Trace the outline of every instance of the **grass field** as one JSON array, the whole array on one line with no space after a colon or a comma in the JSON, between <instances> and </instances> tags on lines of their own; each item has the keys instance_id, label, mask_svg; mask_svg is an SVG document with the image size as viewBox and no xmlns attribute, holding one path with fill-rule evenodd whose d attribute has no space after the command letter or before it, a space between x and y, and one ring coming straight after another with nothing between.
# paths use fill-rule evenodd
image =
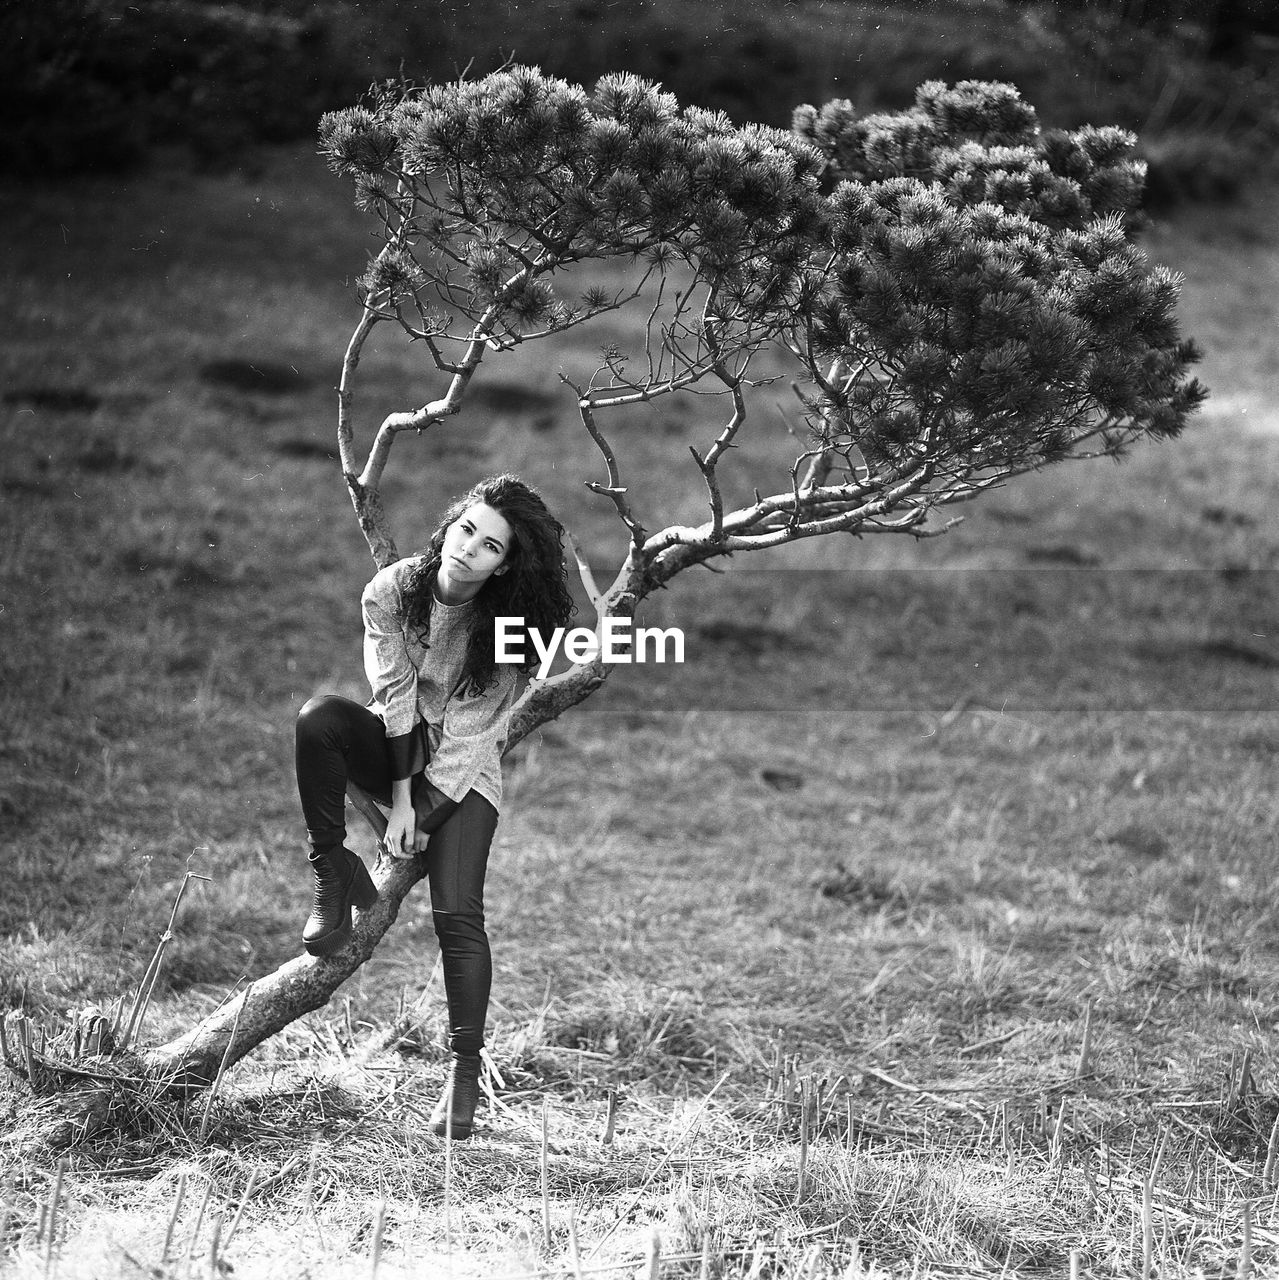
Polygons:
<instances>
[{"instance_id":1,"label":"grass field","mask_svg":"<svg viewBox=\"0 0 1279 1280\"><path fill-rule=\"evenodd\" d=\"M497 980L489 1046L502 1080L472 1142L449 1153L424 1127L443 1072L442 1000L424 894L331 1007L294 1025L235 1070L212 1105L155 1100L117 1134L58 1156L21 1145L43 1103L3 1081L0 1266L17 1276L711 1275L1223 1274L1279 1267L1275 773L1279 772L1279 425L1275 397L1279 250L1254 207L1192 210L1150 235L1151 253L1187 272L1185 328L1206 343L1210 405L1185 439L1109 464L1051 470L993 496L944 539L824 543L676 581L641 620L685 627L688 662L618 671L601 693L515 751L489 885ZM163 1040L296 951L310 891L291 776L292 715L317 690L360 692L358 591L372 570L331 454L334 384L369 238L341 187L310 154L278 152L233 176L152 175L6 193L0 485L0 866L0 990L5 1006L51 1025L70 1008L132 996L186 872L194 872L143 1038ZM536 482L601 564L621 546L608 511L581 486L599 473L554 376L591 359L589 334L570 350L482 370L464 416L397 449L388 500L406 551L447 496L488 470L514 468ZM700 480L676 458L715 427L699 402L635 418L615 440L651 523L696 515ZM366 357L361 384L365 425L430 393L416 354L387 340ZM732 481L744 492L778 452L776 410L766 396ZM245 386L244 360L274 375Z\"/></svg>"}]
</instances>

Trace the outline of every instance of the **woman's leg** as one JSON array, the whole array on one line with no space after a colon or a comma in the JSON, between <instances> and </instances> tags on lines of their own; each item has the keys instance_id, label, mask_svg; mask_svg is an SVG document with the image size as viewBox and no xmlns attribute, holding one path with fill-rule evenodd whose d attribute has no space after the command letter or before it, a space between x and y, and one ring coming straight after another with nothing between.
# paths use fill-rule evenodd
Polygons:
<instances>
[{"instance_id":1,"label":"woman's leg","mask_svg":"<svg viewBox=\"0 0 1279 1280\"><path fill-rule=\"evenodd\" d=\"M469 1136L478 1099L479 1053L483 1044L492 973L491 956L485 925L483 890L489 850L497 822L497 812L487 800L471 790L453 814L431 837L426 853L435 930L439 940L449 1016L451 1060L449 1083L431 1120L435 1133L461 1138Z\"/></svg>"},{"instance_id":2,"label":"woman's leg","mask_svg":"<svg viewBox=\"0 0 1279 1280\"><path fill-rule=\"evenodd\" d=\"M295 742L295 768L302 809L312 848L323 849L344 844L346 786L349 779L376 796L390 799L391 763L382 718L355 701L336 695L320 695L309 700L298 714Z\"/></svg>"},{"instance_id":3,"label":"woman's leg","mask_svg":"<svg viewBox=\"0 0 1279 1280\"><path fill-rule=\"evenodd\" d=\"M295 744L295 766L300 799L311 845L310 859L314 876L314 904L303 931L303 944L312 955L330 955L343 945L350 933L352 905L366 910L376 899L376 888L359 858L344 847L346 786L349 778L372 793L390 795L391 766L382 719L356 702L331 694L310 699L298 715Z\"/></svg>"},{"instance_id":4,"label":"woman's leg","mask_svg":"<svg viewBox=\"0 0 1279 1280\"><path fill-rule=\"evenodd\" d=\"M490 846L497 824L497 812L488 801L473 790L466 795L453 815L431 836L425 855L428 871L435 930L440 943L450 1026L450 1047L456 1054L477 1055L483 1043L491 980L491 953L485 928L484 883Z\"/></svg>"}]
</instances>

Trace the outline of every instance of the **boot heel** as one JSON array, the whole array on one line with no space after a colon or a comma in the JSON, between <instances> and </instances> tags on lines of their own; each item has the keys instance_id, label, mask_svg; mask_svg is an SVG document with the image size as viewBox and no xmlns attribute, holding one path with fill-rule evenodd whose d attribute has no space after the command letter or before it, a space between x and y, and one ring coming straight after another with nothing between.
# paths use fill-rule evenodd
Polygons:
<instances>
[{"instance_id":1,"label":"boot heel","mask_svg":"<svg viewBox=\"0 0 1279 1280\"><path fill-rule=\"evenodd\" d=\"M350 888L350 897L353 904L361 910L368 910L376 902L378 895L377 888L362 860L355 857L355 867Z\"/></svg>"},{"instance_id":2,"label":"boot heel","mask_svg":"<svg viewBox=\"0 0 1279 1280\"><path fill-rule=\"evenodd\" d=\"M430 1131L438 1136L455 1140L466 1140L471 1136L480 1092L479 1079L482 1059L478 1056L456 1054L452 1055L449 1075L442 1093L433 1111L429 1124Z\"/></svg>"}]
</instances>

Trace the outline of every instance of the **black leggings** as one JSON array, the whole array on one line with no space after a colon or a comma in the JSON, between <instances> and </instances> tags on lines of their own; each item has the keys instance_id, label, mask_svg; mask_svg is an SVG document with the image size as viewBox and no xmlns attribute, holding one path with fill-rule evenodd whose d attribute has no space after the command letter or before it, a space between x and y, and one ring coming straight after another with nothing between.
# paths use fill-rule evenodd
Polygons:
<instances>
[{"instance_id":1,"label":"black leggings","mask_svg":"<svg viewBox=\"0 0 1279 1280\"><path fill-rule=\"evenodd\" d=\"M485 927L483 893L488 855L498 816L492 804L472 789L464 796L457 810L430 836L425 854L435 930L441 950L452 1052L473 1055L482 1047L492 974L491 955ZM391 797L391 763L382 719L358 702L335 695L321 695L306 702L297 719L295 765L301 804L310 840L317 853L337 846L345 841L345 800L348 779L389 805Z\"/></svg>"}]
</instances>

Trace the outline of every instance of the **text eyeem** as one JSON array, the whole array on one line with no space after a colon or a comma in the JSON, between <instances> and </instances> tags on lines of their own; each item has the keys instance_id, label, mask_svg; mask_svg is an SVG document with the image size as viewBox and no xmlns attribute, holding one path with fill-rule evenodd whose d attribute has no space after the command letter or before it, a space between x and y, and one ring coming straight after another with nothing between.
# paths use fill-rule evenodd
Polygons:
<instances>
[{"instance_id":1,"label":"text eyeem","mask_svg":"<svg viewBox=\"0 0 1279 1280\"><path fill-rule=\"evenodd\" d=\"M630 618L610 616L604 619L599 633L585 626L567 630L563 627L556 627L547 642L536 628L526 628L522 617L514 616L499 616L494 618L495 634L494 661L504 664L522 664L526 661L523 645L526 634L530 640L539 663L536 673L537 680L545 679L559 650L573 663L599 661L620 664L673 661L678 664L684 662L684 635L680 628L633 627ZM672 653L668 659L668 643Z\"/></svg>"}]
</instances>

